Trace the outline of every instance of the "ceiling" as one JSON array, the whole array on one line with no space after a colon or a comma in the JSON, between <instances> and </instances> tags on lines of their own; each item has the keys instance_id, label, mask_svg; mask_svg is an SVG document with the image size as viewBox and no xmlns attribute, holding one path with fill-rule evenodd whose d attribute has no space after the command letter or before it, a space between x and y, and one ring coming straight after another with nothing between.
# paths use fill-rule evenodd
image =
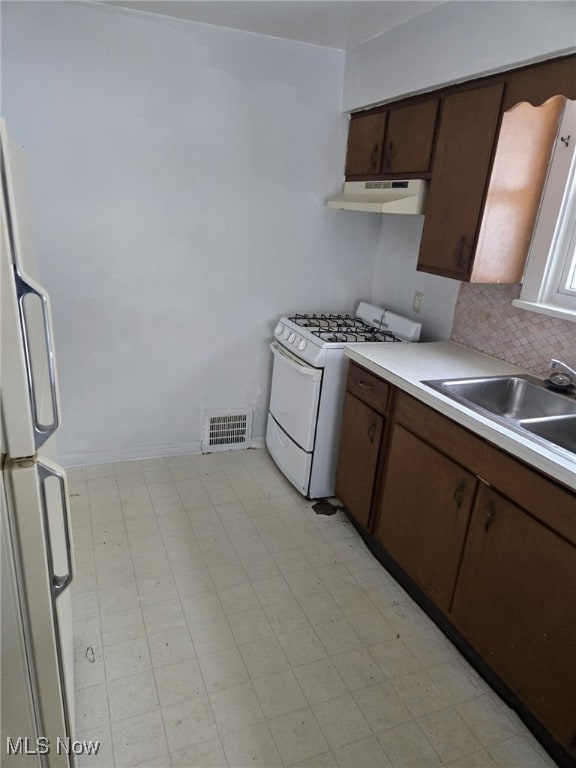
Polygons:
<instances>
[{"instance_id":1,"label":"ceiling","mask_svg":"<svg viewBox=\"0 0 576 768\"><path fill-rule=\"evenodd\" d=\"M134 10L255 33L263 35L331 48L348 50L442 4L441 0L102 0L107 4Z\"/></svg>"}]
</instances>

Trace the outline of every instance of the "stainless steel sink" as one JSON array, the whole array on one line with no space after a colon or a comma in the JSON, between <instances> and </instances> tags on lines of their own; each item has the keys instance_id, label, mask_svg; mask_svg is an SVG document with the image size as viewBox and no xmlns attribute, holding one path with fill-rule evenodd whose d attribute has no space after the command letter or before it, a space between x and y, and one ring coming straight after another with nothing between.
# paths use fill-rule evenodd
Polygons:
<instances>
[{"instance_id":1,"label":"stainless steel sink","mask_svg":"<svg viewBox=\"0 0 576 768\"><path fill-rule=\"evenodd\" d=\"M576 402L565 396L546 389L538 379L516 376L470 379L430 381L424 383L454 398L476 406L499 416L515 420L569 414L576 414Z\"/></svg>"},{"instance_id":2,"label":"stainless steel sink","mask_svg":"<svg viewBox=\"0 0 576 768\"><path fill-rule=\"evenodd\" d=\"M553 443L576 455L576 415L572 415L553 417L520 422L521 428L537 436Z\"/></svg>"},{"instance_id":3,"label":"stainless steel sink","mask_svg":"<svg viewBox=\"0 0 576 768\"><path fill-rule=\"evenodd\" d=\"M534 377L525 376L484 377L461 379L446 379L421 382L475 411L542 444L548 444L549 448L557 447L565 451L576 453L576 400L569 395L552 391L545 386L544 382Z\"/></svg>"}]
</instances>

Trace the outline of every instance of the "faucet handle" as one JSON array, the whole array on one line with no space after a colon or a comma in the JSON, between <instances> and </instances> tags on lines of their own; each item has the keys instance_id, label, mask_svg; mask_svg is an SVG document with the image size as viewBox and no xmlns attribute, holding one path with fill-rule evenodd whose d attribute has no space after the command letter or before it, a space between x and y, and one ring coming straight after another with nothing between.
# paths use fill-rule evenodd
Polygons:
<instances>
[{"instance_id":1,"label":"faucet handle","mask_svg":"<svg viewBox=\"0 0 576 768\"><path fill-rule=\"evenodd\" d=\"M562 368L566 371L575 376L576 376L576 370L572 368L562 361L558 359L552 358L551 357L548 368L552 369L558 367Z\"/></svg>"},{"instance_id":2,"label":"faucet handle","mask_svg":"<svg viewBox=\"0 0 576 768\"><path fill-rule=\"evenodd\" d=\"M562 361L552 358L549 364L549 369L553 369L560 367L564 369L563 371L554 371L549 377L546 382L550 388L560 391L565 391L574 387L572 376L576 376L576 371Z\"/></svg>"}]
</instances>

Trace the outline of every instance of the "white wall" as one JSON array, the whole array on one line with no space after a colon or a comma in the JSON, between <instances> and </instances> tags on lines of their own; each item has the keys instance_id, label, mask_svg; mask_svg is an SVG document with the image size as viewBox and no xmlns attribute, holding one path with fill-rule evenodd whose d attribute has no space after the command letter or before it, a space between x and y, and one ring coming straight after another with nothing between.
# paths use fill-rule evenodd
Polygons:
<instances>
[{"instance_id":1,"label":"white wall","mask_svg":"<svg viewBox=\"0 0 576 768\"><path fill-rule=\"evenodd\" d=\"M448 84L545 58L562 55L576 49L576 2L518 0L474 2L460 0L442 5L391 30L348 53L346 57L343 98L344 110L351 110L418 92L427 91ZM449 338L460 282L415 271L423 220L420 216L403 222L400 217L384 216L382 220L377 250L373 299L423 322L423 338L430 340ZM422 310L419 316L411 312L415 290L423 292Z\"/></svg>"},{"instance_id":2,"label":"white wall","mask_svg":"<svg viewBox=\"0 0 576 768\"><path fill-rule=\"evenodd\" d=\"M241 404L255 409L255 436L263 438L271 359L268 346L276 316L298 309L352 309L357 299L370 295L379 220L367 214L349 218L323 208L323 200L340 186L347 122L341 115L343 53L88 3L2 2L2 111L12 134L26 149L41 275L52 297L64 417L59 442L63 463L72 464L199 450L202 408L221 410Z\"/></svg>"},{"instance_id":3,"label":"white wall","mask_svg":"<svg viewBox=\"0 0 576 768\"><path fill-rule=\"evenodd\" d=\"M424 216L397 216L387 215L383 217L377 247L377 257L373 283L372 300L376 303L422 323L421 341L441 340L450 338L453 316L460 283L454 280L416 271L417 259L424 220ZM422 293L420 313L413 312L412 308L415 290Z\"/></svg>"},{"instance_id":4,"label":"white wall","mask_svg":"<svg viewBox=\"0 0 576 768\"><path fill-rule=\"evenodd\" d=\"M405 95L429 90L442 84L448 84L526 64L538 60L566 54L576 49L576 3L570 0L457 0L445 4L392 29L349 52L346 59L343 99L343 108L349 111Z\"/></svg>"},{"instance_id":5,"label":"white wall","mask_svg":"<svg viewBox=\"0 0 576 768\"><path fill-rule=\"evenodd\" d=\"M70 464L175 453L199 448L202 410L245 405L255 410L255 436L263 437L271 359L267 348L276 316L298 309L351 309L364 296L423 321L425 339L448 338L459 283L415 271L422 219L326 211L321 202L341 184L347 121L341 115L342 87L346 110L549 55L558 55L574 44L574 3L513 1L449 3L394 29L346 55L329 50L88 3L2 2L2 112L14 137L25 145L30 172L31 202L42 277L52 295L64 415L60 444L63 461ZM410 312L415 289L424 292L421 315Z\"/></svg>"}]
</instances>

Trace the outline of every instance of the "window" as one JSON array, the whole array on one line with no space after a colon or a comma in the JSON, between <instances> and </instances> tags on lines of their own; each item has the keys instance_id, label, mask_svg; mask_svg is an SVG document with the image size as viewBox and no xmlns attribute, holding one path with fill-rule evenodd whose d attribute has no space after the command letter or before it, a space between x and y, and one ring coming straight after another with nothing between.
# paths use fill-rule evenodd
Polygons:
<instances>
[{"instance_id":1,"label":"window","mask_svg":"<svg viewBox=\"0 0 576 768\"><path fill-rule=\"evenodd\" d=\"M527 263L520 298L513 302L515 306L576 322L576 102L567 101L559 130Z\"/></svg>"},{"instance_id":2,"label":"window","mask_svg":"<svg viewBox=\"0 0 576 768\"><path fill-rule=\"evenodd\" d=\"M574 297L576 294L576 206L575 202L576 198L576 184L573 178L570 190L573 199L568 216L568 221L571 221L569 230L566 234L565 240L566 244L565 250L566 256L564 267L562 271L558 289L558 293Z\"/></svg>"}]
</instances>

